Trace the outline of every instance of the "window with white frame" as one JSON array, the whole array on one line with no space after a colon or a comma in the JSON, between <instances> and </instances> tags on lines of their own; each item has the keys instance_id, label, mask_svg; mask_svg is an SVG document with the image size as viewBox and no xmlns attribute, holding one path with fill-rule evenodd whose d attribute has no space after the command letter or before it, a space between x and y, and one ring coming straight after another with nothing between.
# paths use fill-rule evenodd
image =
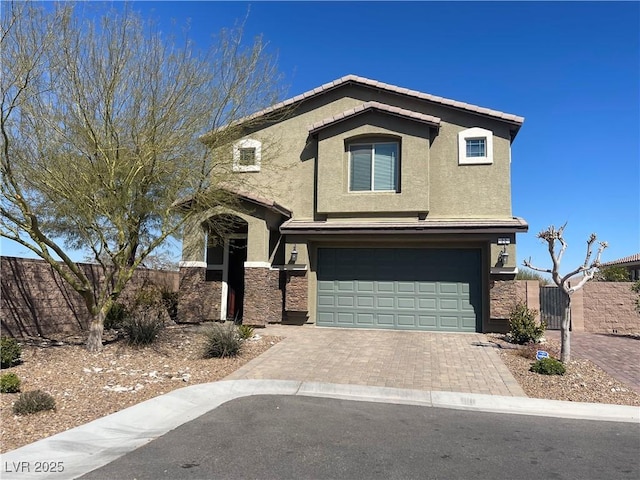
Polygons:
<instances>
[{"instance_id":1,"label":"window with white frame","mask_svg":"<svg viewBox=\"0 0 640 480\"><path fill-rule=\"evenodd\" d=\"M489 164L493 164L493 133L489 130L477 127L473 127L459 132L458 137L458 159L460 165Z\"/></svg>"},{"instance_id":2,"label":"window with white frame","mask_svg":"<svg viewBox=\"0 0 640 480\"><path fill-rule=\"evenodd\" d=\"M261 155L261 142L254 139L244 139L234 144L233 151L233 171L240 172L253 172L260 171Z\"/></svg>"},{"instance_id":3,"label":"window with white frame","mask_svg":"<svg viewBox=\"0 0 640 480\"><path fill-rule=\"evenodd\" d=\"M398 181L399 161L398 156L399 146L398 142L381 142L377 143L354 143L349 145L349 191L353 192L376 191L398 191Z\"/></svg>"}]
</instances>

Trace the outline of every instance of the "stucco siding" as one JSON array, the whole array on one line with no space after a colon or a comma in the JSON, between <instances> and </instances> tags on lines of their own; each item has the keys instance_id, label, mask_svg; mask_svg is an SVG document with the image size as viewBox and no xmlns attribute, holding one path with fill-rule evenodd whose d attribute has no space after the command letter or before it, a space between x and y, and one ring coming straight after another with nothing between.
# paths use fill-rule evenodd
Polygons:
<instances>
[{"instance_id":1,"label":"stucco siding","mask_svg":"<svg viewBox=\"0 0 640 480\"><path fill-rule=\"evenodd\" d=\"M346 87L339 93L331 92L294 110L289 118L248 135L265 143L261 171L256 173L237 173L256 191L292 209L296 219L312 219L323 213L348 213L356 219L360 212L395 212L428 210L432 218L511 218L510 155L510 138L509 127L495 120L383 92L377 92L359 87ZM401 163L401 194L367 193L348 193L348 157L343 141L349 137L368 134L396 135L402 140ZM431 131L433 127L379 112L360 115L319 132L317 139L310 137L307 131L310 125L339 114L371 100L442 118L441 128ZM493 165L458 165L458 131L475 126L493 131L494 159ZM313 196L317 193L317 212ZM317 191L314 184L317 175Z\"/></svg>"}]
</instances>

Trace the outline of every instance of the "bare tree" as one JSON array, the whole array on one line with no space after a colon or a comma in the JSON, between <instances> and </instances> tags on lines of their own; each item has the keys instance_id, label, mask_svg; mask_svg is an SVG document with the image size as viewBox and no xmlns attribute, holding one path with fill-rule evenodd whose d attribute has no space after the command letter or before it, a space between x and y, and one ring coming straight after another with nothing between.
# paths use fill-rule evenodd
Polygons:
<instances>
[{"instance_id":1,"label":"bare tree","mask_svg":"<svg viewBox=\"0 0 640 480\"><path fill-rule=\"evenodd\" d=\"M599 242L595 258L592 262L593 246L597 239L596 234L591 234L587 242L587 248L584 263L562 277L560 273L560 265L564 254L567 248L567 243L563 236L566 223L561 227L557 229L552 225L545 230L538 233L537 237L546 242L552 262L552 268L546 269L536 267L531 264L531 258L523 262L524 266L537 271L551 274L552 280L563 291L564 303L564 312L561 324L561 361L566 364L570 361L570 325L571 295L582 287L593 278L600 264L600 258L603 251L608 246L606 242Z\"/></svg>"},{"instance_id":2,"label":"bare tree","mask_svg":"<svg viewBox=\"0 0 640 480\"><path fill-rule=\"evenodd\" d=\"M219 186L239 181L239 177L231 177L231 155L219 154L230 149L221 148L251 126L251 120L242 123L238 120L277 101L281 96L278 73L260 38L245 48L242 38L242 26L221 32L214 46L203 52L196 51L186 36L180 44L164 36L152 22L146 22L126 5L120 11L102 10L95 15L96 4L60 4L44 9L27 2L3 4L1 39L1 163L2 183L0 235L19 243L46 260L82 297L92 317L86 348L93 352L101 350L104 317L135 271L151 253L170 237L179 234L182 225L201 210L234 202L234 196ZM101 269L101 278L97 285L67 253L69 248L86 250ZM177 211L174 201L189 196L191 209ZM80 8L92 9L84 18ZM198 140L208 131L206 144Z\"/></svg>"}]
</instances>

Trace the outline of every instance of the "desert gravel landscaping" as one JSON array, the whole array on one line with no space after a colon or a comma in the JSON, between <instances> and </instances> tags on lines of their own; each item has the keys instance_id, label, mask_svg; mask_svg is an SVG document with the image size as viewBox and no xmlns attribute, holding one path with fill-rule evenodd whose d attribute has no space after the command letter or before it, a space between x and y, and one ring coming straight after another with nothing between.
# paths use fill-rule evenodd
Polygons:
<instances>
[{"instance_id":1,"label":"desert gravel landscaping","mask_svg":"<svg viewBox=\"0 0 640 480\"><path fill-rule=\"evenodd\" d=\"M56 400L56 410L25 416L15 416L12 411L12 404L20 394L0 394L1 443L0 452L5 452L77 426L170 391L190 385L217 381L222 379L281 340L277 337L256 335L252 339L244 342L240 355L234 358L203 359L204 339L202 328L191 326L171 326L162 331L155 345L142 348L129 347L122 339L108 343L100 354L92 354L85 350L81 338L68 339L64 342L48 342L36 341L23 343L22 364L1 371L17 373L22 382L21 391L41 389L51 394Z\"/></svg>"},{"instance_id":2,"label":"desert gravel landscaping","mask_svg":"<svg viewBox=\"0 0 640 480\"><path fill-rule=\"evenodd\" d=\"M19 394L0 394L1 420L1 452L5 452L69 429L151 398L185 386L221 380L282 339L272 336L262 336L259 329L253 340L246 341L239 357L223 359L203 359L202 354L204 345L203 326L172 326L162 332L156 344L143 348L131 348L122 340L109 340L101 354L91 354L85 350L81 338L66 339L62 342L38 341L24 342L22 355L23 363L2 372L15 372L22 381L21 391L41 389L54 396L57 410L26 416L13 416L12 405ZM549 376L539 375L528 371L532 360L523 357L515 346L505 343L501 335L486 335L487 341L495 344L504 362L528 396L532 397L580 402L605 403L640 406L640 395L621 383L587 360L577 359L569 363L565 376ZM559 348L555 342L549 342L543 347L552 354Z\"/></svg>"}]
</instances>

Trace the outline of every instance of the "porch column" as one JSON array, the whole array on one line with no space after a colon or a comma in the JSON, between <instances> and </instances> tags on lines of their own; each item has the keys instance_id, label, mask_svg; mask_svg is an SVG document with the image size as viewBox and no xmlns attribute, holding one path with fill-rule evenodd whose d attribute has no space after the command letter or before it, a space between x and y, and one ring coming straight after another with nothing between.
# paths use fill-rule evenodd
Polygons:
<instances>
[{"instance_id":1,"label":"porch column","mask_svg":"<svg viewBox=\"0 0 640 480\"><path fill-rule=\"evenodd\" d=\"M214 321L220 319L220 306L222 290L222 271L211 271L207 273L206 262L181 262L180 269L178 312L177 321L181 323L200 323L204 321Z\"/></svg>"},{"instance_id":2,"label":"porch column","mask_svg":"<svg viewBox=\"0 0 640 480\"><path fill-rule=\"evenodd\" d=\"M269 323L281 323L283 314L283 297L280 271L276 269L271 269L269 262L245 262L244 275L244 293L243 324L248 325L262 327Z\"/></svg>"}]
</instances>

